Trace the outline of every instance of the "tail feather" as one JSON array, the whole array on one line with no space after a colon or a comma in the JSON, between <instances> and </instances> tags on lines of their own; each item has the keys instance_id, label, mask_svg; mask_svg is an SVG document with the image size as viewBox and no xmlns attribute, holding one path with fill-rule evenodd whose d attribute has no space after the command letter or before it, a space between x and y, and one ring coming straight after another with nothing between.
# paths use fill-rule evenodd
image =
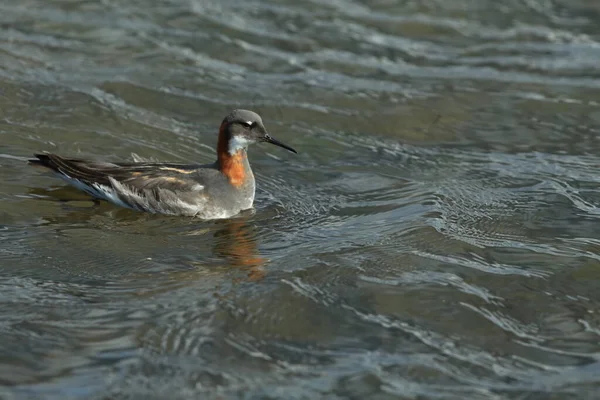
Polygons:
<instances>
[{"instance_id":1,"label":"tail feather","mask_svg":"<svg viewBox=\"0 0 600 400\"><path fill-rule=\"evenodd\" d=\"M34 154L37 159L33 159L29 161L31 165L45 167L66 178L80 181L85 184L90 185L94 183L98 183L106 185L110 184L108 178L111 174L106 171L107 167L119 168L116 164L92 162L76 158L64 158L55 154L49 153Z\"/></svg>"},{"instance_id":2,"label":"tail feather","mask_svg":"<svg viewBox=\"0 0 600 400\"><path fill-rule=\"evenodd\" d=\"M101 193L94 187L94 183L98 181L93 179L86 179L86 171L77 166L74 162L81 161L77 159L65 159L57 155L49 153L45 153L43 154L33 154L37 159L29 159L30 166L31 165L49 168L72 185L79 189L88 193L95 197L106 199L106 196Z\"/></svg>"},{"instance_id":3,"label":"tail feather","mask_svg":"<svg viewBox=\"0 0 600 400\"><path fill-rule=\"evenodd\" d=\"M58 169L57 165L52 161L52 159L49 154L35 154L33 155L37 158L35 159L29 159L28 161L30 165L37 166L41 166L49 168L55 171L59 170Z\"/></svg>"}]
</instances>

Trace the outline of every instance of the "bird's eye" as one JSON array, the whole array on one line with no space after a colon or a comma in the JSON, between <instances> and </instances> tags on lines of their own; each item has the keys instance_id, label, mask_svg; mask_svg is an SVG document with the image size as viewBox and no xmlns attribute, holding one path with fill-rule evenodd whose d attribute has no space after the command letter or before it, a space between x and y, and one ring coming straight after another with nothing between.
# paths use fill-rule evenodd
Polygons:
<instances>
[{"instance_id":1,"label":"bird's eye","mask_svg":"<svg viewBox=\"0 0 600 400\"><path fill-rule=\"evenodd\" d=\"M244 128L249 129L250 129L254 126L254 122L248 121L246 122L241 122L241 124Z\"/></svg>"}]
</instances>

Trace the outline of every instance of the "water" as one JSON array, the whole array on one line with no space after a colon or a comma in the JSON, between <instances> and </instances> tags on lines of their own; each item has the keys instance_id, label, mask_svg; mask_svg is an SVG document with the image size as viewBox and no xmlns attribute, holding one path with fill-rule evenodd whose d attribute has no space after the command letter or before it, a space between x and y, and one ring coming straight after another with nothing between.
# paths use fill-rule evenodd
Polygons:
<instances>
[{"instance_id":1,"label":"water","mask_svg":"<svg viewBox=\"0 0 600 400\"><path fill-rule=\"evenodd\" d=\"M4 399L566 399L592 399L600 397L600 228L600 141L600 6L587 0L525 1L279 1L4 0L0 6L0 397ZM258 187L255 209L231 220L210 222L142 214L93 201L22 160L44 150L72 156L130 161L133 153L158 160L212 162L219 121L235 106L259 111L272 135L300 151L298 156L263 143L250 151Z\"/></svg>"}]
</instances>

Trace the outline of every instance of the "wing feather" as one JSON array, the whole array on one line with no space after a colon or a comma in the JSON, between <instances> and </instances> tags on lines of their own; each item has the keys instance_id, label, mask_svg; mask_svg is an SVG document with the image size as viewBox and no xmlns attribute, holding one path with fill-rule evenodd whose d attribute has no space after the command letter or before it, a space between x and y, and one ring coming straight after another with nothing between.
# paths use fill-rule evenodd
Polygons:
<instances>
[{"instance_id":1,"label":"wing feather","mask_svg":"<svg viewBox=\"0 0 600 400\"><path fill-rule=\"evenodd\" d=\"M114 163L90 161L74 158L64 158L54 154L36 154L37 159L30 161L34 164L42 165L55 171L76 187L87 192L92 195L112 202L121 206L157 213L195 215L201 212L207 201L204 184L201 176L197 173L198 165L187 165L175 163L159 163L153 162L131 163Z\"/></svg>"}]
</instances>

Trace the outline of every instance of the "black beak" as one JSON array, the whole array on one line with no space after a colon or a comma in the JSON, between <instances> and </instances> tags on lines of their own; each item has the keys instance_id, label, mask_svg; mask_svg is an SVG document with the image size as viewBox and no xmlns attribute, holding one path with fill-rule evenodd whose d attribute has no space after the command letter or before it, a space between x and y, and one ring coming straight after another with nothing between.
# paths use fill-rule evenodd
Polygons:
<instances>
[{"instance_id":1,"label":"black beak","mask_svg":"<svg viewBox=\"0 0 600 400\"><path fill-rule=\"evenodd\" d=\"M292 148L273 138L268 134L265 134L264 139L264 141L275 145L283 148L296 154L297 154L297 151Z\"/></svg>"}]
</instances>

